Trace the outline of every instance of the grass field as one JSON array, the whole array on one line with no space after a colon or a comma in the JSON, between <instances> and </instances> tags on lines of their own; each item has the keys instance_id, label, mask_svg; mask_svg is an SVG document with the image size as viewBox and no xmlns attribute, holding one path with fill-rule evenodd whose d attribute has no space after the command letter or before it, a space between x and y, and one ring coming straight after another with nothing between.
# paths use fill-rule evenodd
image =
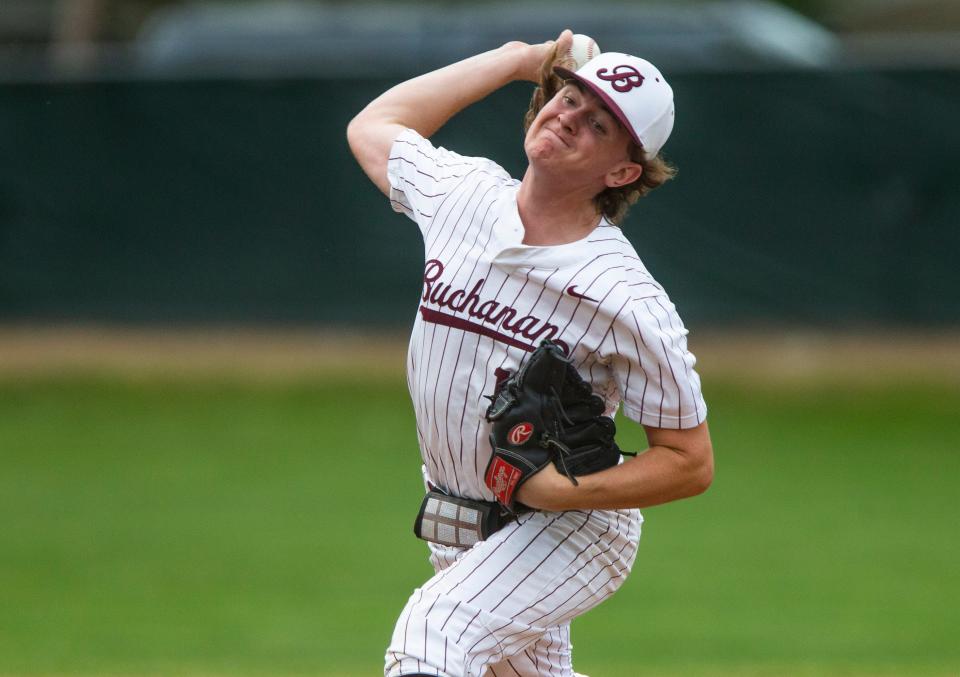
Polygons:
<instances>
[{"instance_id":1,"label":"grass field","mask_svg":"<svg viewBox=\"0 0 960 677\"><path fill-rule=\"evenodd\" d=\"M402 377L392 370L379 379L367 374L358 384L330 374L264 381L219 378L22 375L0 379L0 675L378 675L394 618L411 590L429 574L424 549L409 532L421 491L413 422ZM717 479L706 496L648 510L637 565L621 592L573 626L577 669L593 676L960 675L960 505L960 387L895 380L844 387L811 383L765 386L712 378L706 390L717 457ZM642 431L624 424L621 446L641 447Z\"/></svg>"}]
</instances>

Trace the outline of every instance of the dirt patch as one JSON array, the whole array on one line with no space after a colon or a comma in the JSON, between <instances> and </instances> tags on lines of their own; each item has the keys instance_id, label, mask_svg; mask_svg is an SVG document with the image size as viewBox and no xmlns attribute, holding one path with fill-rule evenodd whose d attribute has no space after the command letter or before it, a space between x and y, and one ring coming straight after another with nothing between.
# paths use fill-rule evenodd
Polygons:
<instances>
[{"instance_id":1,"label":"dirt patch","mask_svg":"<svg viewBox=\"0 0 960 677\"><path fill-rule=\"evenodd\" d=\"M354 376L364 378L403 378L407 337L394 333L331 331L300 329L150 329L86 326L0 327L0 374L3 378L76 374L182 377L225 377L256 380L310 379ZM698 356L698 369L706 379L795 383L853 380L857 382L930 382L960 385L960 333L875 332L871 333L821 333L801 331L716 332L706 331L690 336L690 348Z\"/></svg>"},{"instance_id":2,"label":"dirt patch","mask_svg":"<svg viewBox=\"0 0 960 677\"><path fill-rule=\"evenodd\" d=\"M368 375L403 374L406 348L406 338L396 335L302 330L218 329L83 327L0 327L0 375L19 376L89 373L146 376L188 377L195 376L227 377L258 380L288 379L357 374Z\"/></svg>"},{"instance_id":3,"label":"dirt patch","mask_svg":"<svg viewBox=\"0 0 960 677\"><path fill-rule=\"evenodd\" d=\"M773 383L837 382L874 383L931 383L960 385L960 332L910 332L890 330L872 332L852 333L833 333L802 331L766 331L733 333L707 332L690 337L690 348L698 357L698 367L705 376L721 377L727 380L760 380Z\"/></svg>"}]
</instances>

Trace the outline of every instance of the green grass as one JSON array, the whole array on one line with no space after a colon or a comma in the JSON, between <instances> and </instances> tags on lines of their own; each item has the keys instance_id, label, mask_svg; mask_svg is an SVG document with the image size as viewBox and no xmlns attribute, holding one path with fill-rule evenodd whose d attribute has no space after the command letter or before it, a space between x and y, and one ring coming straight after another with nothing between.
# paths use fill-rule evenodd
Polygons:
<instances>
[{"instance_id":1,"label":"green grass","mask_svg":"<svg viewBox=\"0 0 960 677\"><path fill-rule=\"evenodd\" d=\"M0 382L0 675L102 674L259 675L378 675L395 616L411 590L429 574L424 548L409 533L421 490L414 427L402 379L379 384L314 383L254 385L75 378ZM708 394L718 473L712 490L697 499L647 510L637 567L618 595L573 625L578 669L596 677L647 675L960 675L960 560L958 486L960 475L960 391L946 387L750 389L715 384ZM640 447L643 432L623 422L622 446Z\"/></svg>"}]
</instances>

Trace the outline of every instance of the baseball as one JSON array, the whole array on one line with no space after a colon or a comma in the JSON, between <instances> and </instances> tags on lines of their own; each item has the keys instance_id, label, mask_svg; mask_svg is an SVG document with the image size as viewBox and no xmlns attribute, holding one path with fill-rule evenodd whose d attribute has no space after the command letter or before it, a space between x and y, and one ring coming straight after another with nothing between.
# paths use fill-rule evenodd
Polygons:
<instances>
[{"instance_id":1,"label":"baseball","mask_svg":"<svg viewBox=\"0 0 960 677\"><path fill-rule=\"evenodd\" d=\"M573 70L577 70L590 60L599 55L601 51L596 41L587 35L579 34L574 34L572 40L571 46L564 55L565 59L572 60L575 64Z\"/></svg>"}]
</instances>

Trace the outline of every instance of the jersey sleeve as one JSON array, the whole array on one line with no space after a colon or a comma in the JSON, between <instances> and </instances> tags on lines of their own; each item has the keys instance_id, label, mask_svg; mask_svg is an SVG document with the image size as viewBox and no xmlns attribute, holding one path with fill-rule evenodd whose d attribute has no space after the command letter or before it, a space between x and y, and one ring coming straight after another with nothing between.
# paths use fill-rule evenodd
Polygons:
<instances>
[{"instance_id":1,"label":"jersey sleeve","mask_svg":"<svg viewBox=\"0 0 960 677\"><path fill-rule=\"evenodd\" d=\"M678 429L695 427L706 419L707 409L701 390L700 378L695 369L696 358L687 348L687 331L673 305L665 293L636 300L626 305L613 323L601 349L606 356L614 380L620 392L624 413L635 422L652 427Z\"/></svg>"},{"instance_id":2,"label":"jersey sleeve","mask_svg":"<svg viewBox=\"0 0 960 677\"><path fill-rule=\"evenodd\" d=\"M433 144L412 129L405 129L395 140L391 148L387 168L391 205L395 211L405 214L425 231L440 209L446 197L470 175L487 164L494 166L490 161L480 158L463 156Z\"/></svg>"}]
</instances>

